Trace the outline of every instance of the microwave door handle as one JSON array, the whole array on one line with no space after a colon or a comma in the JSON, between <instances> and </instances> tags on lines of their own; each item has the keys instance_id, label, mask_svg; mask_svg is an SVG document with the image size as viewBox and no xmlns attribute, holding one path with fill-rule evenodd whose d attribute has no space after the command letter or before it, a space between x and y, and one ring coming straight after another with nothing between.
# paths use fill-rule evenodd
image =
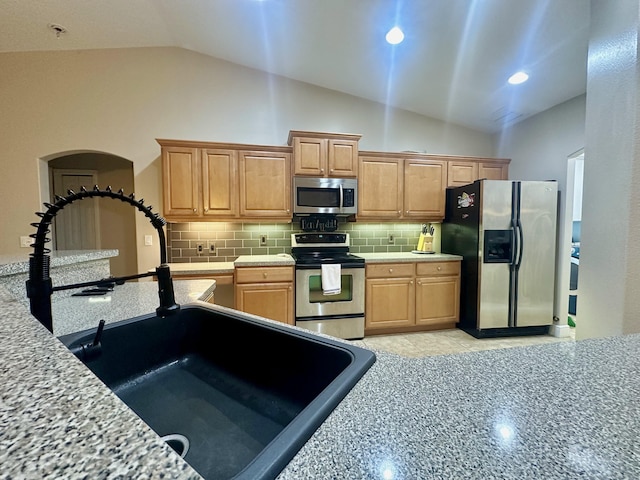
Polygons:
<instances>
[{"instance_id":1,"label":"microwave door handle","mask_svg":"<svg viewBox=\"0 0 640 480\"><path fill-rule=\"evenodd\" d=\"M339 207L341 211L343 208L343 188L342 184L339 185L340 193L340 200Z\"/></svg>"}]
</instances>

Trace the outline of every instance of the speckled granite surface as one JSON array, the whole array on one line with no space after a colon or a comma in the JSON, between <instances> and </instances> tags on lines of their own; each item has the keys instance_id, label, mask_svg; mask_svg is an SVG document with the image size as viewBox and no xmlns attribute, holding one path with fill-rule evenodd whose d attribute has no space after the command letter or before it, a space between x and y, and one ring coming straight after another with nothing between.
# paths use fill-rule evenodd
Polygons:
<instances>
[{"instance_id":1,"label":"speckled granite surface","mask_svg":"<svg viewBox=\"0 0 640 480\"><path fill-rule=\"evenodd\" d=\"M51 253L51 276L53 285L58 286L73 283L86 282L107 277L110 273L109 258L118 255L118 250L88 250L86 251L56 251ZM0 255L0 284L4 285L14 297L18 299L25 305L30 305L26 293L26 282L28 278L29 266L28 254L24 255ZM69 296L72 292L64 290L54 293L56 298L62 298Z\"/></svg>"},{"instance_id":2,"label":"speckled granite surface","mask_svg":"<svg viewBox=\"0 0 640 480\"><path fill-rule=\"evenodd\" d=\"M54 335L59 336L91 328L96 327L100 319L104 319L106 323L110 323L150 313L154 313L159 304L157 281L151 282L128 282L122 285L116 285L113 291L101 296L68 297L52 303L52 311ZM173 280L175 299L178 304L188 303L197 300L204 300L215 291L215 281L211 280Z\"/></svg>"},{"instance_id":3,"label":"speckled granite surface","mask_svg":"<svg viewBox=\"0 0 640 480\"><path fill-rule=\"evenodd\" d=\"M622 337L414 359L378 352L376 362L278 477L282 480L342 478L355 479L631 479L640 478L640 403L640 334ZM196 474L95 378L0 285L0 478L198 478Z\"/></svg>"},{"instance_id":4,"label":"speckled granite surface","mask_svg":"<svg viewBox=\"0 0 640 480\"><path fill-rule=\"evenodd\" d=\"M149 428L76 359L68 350L30 315L22 304L15 301L1 285L0 288L0 479L143 479L166 478L195 479L200 477Z\"/></svg>"},{"instance_id":5,"label":"speckled granite surface","mask_svg":"<svg viewBox=\"0 0 640 480\"><path fill-rule=\"evenodd\" d=\"M91 250L55 251L50 254L51 262L51 267L56 267L90 261L104 259L117 256L119 252L114 249L109 250ZM30 249L23 255L0 255L0 277L19 273L28 273L29 263L29 254L33 251Z\"/></svg>"},{"instance_id":6,"label":"speckled granite surface","mask_svg":"<svg viewBox=\"0 0 640 480\"><path fill-rule=\"evenodd\" d=\"M445 261L461 261L463 257L456 255L438 253L430 254L415 254L408 252L389 252L387 253L357 253L356 255L362 258L364 258L366 263L387 263L418 262L431 262L436 261L440 262Z\"/></svg>"},{"instance_id":7,"label":"speckled granite surface","mask_svg":"<svg viewBox=\"0 0 640 480\"><path fill-rule=\"evenodd\" d=\"M255 266L290 266L296 263L291 255L282 253L284 254L270 255L245 255L239 256L234 262L235 267Z\"/></svg>"},{"instance_id":8,"label":"speckled granite surface","mask_svg":"<svg viewBox=\"0 0 640 480\"><path fill-rule=\"evenodd\" d=\"M196 263L168 263L172 275L181 274L206 275L209 274L213 275L226 274L233 274L234 270L234 266L233 262L198 262Z\"/></svg>"}]
</instances>

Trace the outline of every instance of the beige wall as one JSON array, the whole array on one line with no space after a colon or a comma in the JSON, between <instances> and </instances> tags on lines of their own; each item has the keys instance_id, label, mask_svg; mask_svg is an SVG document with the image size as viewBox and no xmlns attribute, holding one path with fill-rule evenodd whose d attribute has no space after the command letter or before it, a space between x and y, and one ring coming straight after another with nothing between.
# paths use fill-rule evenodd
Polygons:
<instances>
[{"instance_id":1,"label":"beige wall","mask_svg":"<svg viewBox=\"0 0 640 480\"><path fill-rule=\"evenodd\" d=\"M269 75L182 49L170 48L12 53L0 54L0 103L2 110L0 117L0 167L3 174L0 200L5 207L0 210L0 253L26 253L19 246L19 236L31 233L36 210L40 209L41 158L79 151L105 152L133 161L136 192L161 211L161 192L160 149L154 138L171 138L285 145L289 129L330 131L362 134L361 148L369 150L413 150L433 153L490 156L494 152L491 136L405 111L387 109L383 105L309 85ZM145 247L142 236L155 233L150 223L136 216L138 263L140 272L152 267L158 262L157 246Z\"/></svg>"}]
</instances>

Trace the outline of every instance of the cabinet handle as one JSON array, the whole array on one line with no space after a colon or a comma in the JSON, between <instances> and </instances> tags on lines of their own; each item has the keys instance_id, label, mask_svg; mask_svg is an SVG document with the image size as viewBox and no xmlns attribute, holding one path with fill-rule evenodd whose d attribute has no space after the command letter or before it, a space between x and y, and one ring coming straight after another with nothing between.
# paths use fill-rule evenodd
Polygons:
<instances>
[{"instance_id":1,"label":"cabinet handle","mask_svg":"<svg viewBox=\"0 0 640 480\"><path fill-rule=\"evenodd\" d=\"M410 285L414 285L412 284L415 282L411 281L409 283Z\"/></svg>"},{"instance_id":2,"label":"cabinet handle","mask_svg":"<svg viewBox=\"0 0 640 480\"><path fill-rule=\"evenodd\" d=\"M333 173L334 171L334 169L330 169L330 173Z\"/></svg>"},{"instance_id":3,"label":"cabinet handle","mask_svg":"<svg viewBox=\"0 0 640 480\"><path fill-rule=\"evenodd\" d=\"M411 212L408 210L405 212L408 214Z\"/></svg>"},{"instance_id":4,"label":"cabinet handle","mask_svg":"<svg viewBox=\"0 0 640 480\"><path fill-rule=\"evenodd\" d=\"M437 269L439 271L441 271L442 268L440 267L442 266L438 266Z\"/></svg>"},{"instance_id":5,"label":"cabinet handle","mask_svg":"<svg viewBox=\"0 0 640 480\"><path fill-rule=\"evenodd\" d=\"M401 210L398 210L398 214L401 214Z\"/></svg>"},{"instance_id":6,"label":"cabinet handle","mask_svg":"<svg viewBox=\"0 0 640 480\"><path fill-rule=\"evenodd\" d=\"M324 173L324 169L322 167L320 170L320 173Z\"/></svg>"},{"instance_id":7,"label":"cabinet handle","mask_svg":"<svg viewBox=\"0 0 640 480\"><path fill-rule=\"evenodd\" d=\"M392 273L393 271L393 269L391 268L389 268L389 273Z\"/></svg>"},{"instance_id":8,"label":"cabinet handle","mask_svg":"<svg viewBox=\"0 0 640 480\"><path fill-rule=\"evenodd\" d=\"M209 212L207 211L210 209L206 208L204 210L205 212Z\"/></svg>"},{"instance_id":9,"label":"cabinet handle","mask_svg":"<svg viewBox=\"0 0 640 480\"><path fill-rule=\"evenodd\" d=\"M198 211L197 210L195 207L193 210L194 213Z\"/></svg>"},{"instance_id":10,"label":"cabinet handle","mask_svg":"<svg viewBox=\"0 0 640 480\"><path fill-rule=\"evenodd\" d=\"M267 278L267 273L265 272L263 272L263 278L267 279L265 278Z\"/></svg>"}]
</instances>

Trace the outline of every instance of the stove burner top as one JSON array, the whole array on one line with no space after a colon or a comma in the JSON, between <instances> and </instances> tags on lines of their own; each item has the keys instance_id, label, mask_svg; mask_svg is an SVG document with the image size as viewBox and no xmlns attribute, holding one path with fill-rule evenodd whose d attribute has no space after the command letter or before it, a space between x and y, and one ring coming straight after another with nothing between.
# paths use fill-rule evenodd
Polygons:
<instances>
[{"instance_id":1,"label":"stove burner top","mask_svg":"<svg viewBox=\"0 0 640 480\"><path fill-rule=\"evenodd\" d=\"M349 235L338 233L303 233L301 234L292 234L292 255L296 261L296 265L300 267L305 266L318 266L323 263L338 264L345 266L360 267L364 267L364 259L355 255L349 254Z\"/></svg>"},{"instance_id":2,"label":"stove burner top","mask_svg":"<svg viewBox=\"0 0 640 480\"><path fill-rule=\"evenodd\" d=\"M298 252L292 254L297 265L315 265L324 263L333 264L364 264L364 259L355 255L349 253L343 252L317 251L307 252L302 253Z\"/></svg>"}]
</instances>

